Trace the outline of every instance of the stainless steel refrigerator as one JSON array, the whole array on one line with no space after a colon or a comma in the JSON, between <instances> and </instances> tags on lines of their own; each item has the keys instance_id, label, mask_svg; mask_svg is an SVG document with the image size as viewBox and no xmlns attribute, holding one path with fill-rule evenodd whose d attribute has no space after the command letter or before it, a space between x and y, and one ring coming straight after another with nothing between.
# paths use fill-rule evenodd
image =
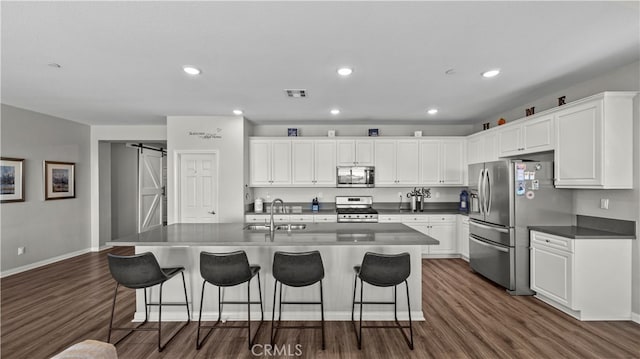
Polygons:
<instances>
[{"instance_id":1,"label":"stainless steel refrigerator","mask_svg":"<svg viewBox=\"0 0 640 359\"><path fill-rule=\"evenodd\" d=\"M473 270L505 288L513 295L530 295L535 293L530 290L529 247L529 232L527 227L533 225L571 225L573 221L572 208L573 204L572 191L553 188L553 162L549 161L506 160L469 165L469 178L470 210L469 261Z\"/></svg>"}]
</instances>

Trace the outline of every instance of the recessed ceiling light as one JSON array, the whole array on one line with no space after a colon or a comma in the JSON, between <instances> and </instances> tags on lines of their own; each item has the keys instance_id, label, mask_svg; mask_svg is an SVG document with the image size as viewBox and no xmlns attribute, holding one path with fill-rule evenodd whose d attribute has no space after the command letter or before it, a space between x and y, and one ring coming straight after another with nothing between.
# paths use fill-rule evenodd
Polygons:
<instances>
[{"instance_id":1,"label":"recessed ceiling light","mask_svg":"<svg viewBox=\"0 0 640 359\"><path fill-rule=\"evenodd\" d=\"M184 72L185 72L190 75L197 75L201 74L201 70L195 67L191 66L184 66L183 68Z\"/></svg>"},{"instance_id":2,"label":"recessed ceiling light","mask_svg":"<svg viewBox=\"0 0 640 359\"><path fill-rule=\"evenodd\" d=\"M436 108L431 108L433 109L430 109L426 112L431 115L434 115L439 112L438 111Z\"/></svg>"},{"instance_id":3,"label":"recessed ceiling light","mask_svg":"<svg viewBox=\"0 0 640 359\"><path fill-rule=\"evenodd\" d=\"M482 76L486 78L491 78L497 76L500 72L500 70L498 69L493 69L482 73Z\"/></svg>"},{"instance_id":4,"label":"recessed ceiling light","mask_svg":"<svg viewBox=\"0 0 640 359\"><path fill-rule=\"evenodd\" d=\"M53 63L48 63L47 66L55 68L61 68L61 65L57 63L55 63L51 62Z\"/></svg>"},{"instance_id":5,"label":"recessed ceiling light","mask_svg":"<svg viewBox=\"0 0 640 359\"><path fill-rule=\"evenodd\" d=\"M238 109L234 109L233 112L236 115L242 115L243 113L243 111Z\"/></svg>"},{"instance_id":6,"label":"recessed ceiling light","mask_svg":"<svg viewBox=\"0 0 640 359\"><path fill-rule=\"evenodd\" d=\"M453 68L451 68L445 71L446 76L447 75L452 75L456 74L456 70Z\"/></svg>"},{"instance_id":7,"label":"recessed ceiling light","mask_svg":"<svg viewBox=\"0 0 640 359\"><path fill-rule=\"evenodd\" d=\"M344 67L337 70L338 74L342 76L347 76L351 75L353 71L352 69L347 67Z\"/></svg>"},{"instance_id":8,"label":"recessed ceiling light","mask_svg":"<svg viewBox=\"0 0 640 359\"><path fill-rule=\"evenodd\" d=\"M340 114L340 110L338 109L333 109L329 112L333 115L337 115Z\"/></svg>"}]
</instances>

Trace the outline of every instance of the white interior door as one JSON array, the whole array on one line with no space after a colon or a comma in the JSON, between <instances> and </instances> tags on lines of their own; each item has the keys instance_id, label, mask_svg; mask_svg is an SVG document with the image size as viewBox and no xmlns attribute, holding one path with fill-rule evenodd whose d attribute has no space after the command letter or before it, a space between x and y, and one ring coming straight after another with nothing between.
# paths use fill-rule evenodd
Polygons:
<instances>
[{"instance_id":1,"label":"white interior door","mask_svg":"<svg viewBox=\"0 0 640 359\"><path fill-rule=\"evenodd\" d=\"M139 171L138 178L138 231L143 232L163 225L163 213L164 209L163 202L164 193L163 158L162 152L158 151L139 149L139 156L138 167Z\"/></svg>"},{"instance_id":2,"label":"white interior door","mask_svg":"<svg viewBox=\"0 0 640 359\"><path fill-rule=\"evenodd\" d=\"M217 154L213 153L201 153L199 154L181 154L180 159L180 223L218 223L218 161Z\"/></svg>"}]
</instances>

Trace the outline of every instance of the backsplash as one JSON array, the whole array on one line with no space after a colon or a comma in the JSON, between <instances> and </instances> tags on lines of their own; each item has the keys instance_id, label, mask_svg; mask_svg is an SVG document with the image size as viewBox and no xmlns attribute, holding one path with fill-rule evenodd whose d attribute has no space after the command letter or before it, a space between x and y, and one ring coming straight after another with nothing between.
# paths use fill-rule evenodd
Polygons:
<instances>
[{"instance_id":1,"label":"backsplash","mask_svg":"<svg viewBox=\"0 0 640 359\"><path fill-rule=\"evenodd\" d=\"M408 188L264 188L253 188L253 198L262 198L266 203L278 197L286 202L311 203L312 199L316 197L322 202L335 202L335 196L373 196L373 204L381 202L387 202L398 203L400 198L399 193L402 193L402 202L406 203L410 200L406 197L407 193L412 191L414 187ZM431 187L431 198L425 200L427 203L432 202L457 202L461 191L464 187L456 188L445 188Z\"/></svg>"}]
</instances>

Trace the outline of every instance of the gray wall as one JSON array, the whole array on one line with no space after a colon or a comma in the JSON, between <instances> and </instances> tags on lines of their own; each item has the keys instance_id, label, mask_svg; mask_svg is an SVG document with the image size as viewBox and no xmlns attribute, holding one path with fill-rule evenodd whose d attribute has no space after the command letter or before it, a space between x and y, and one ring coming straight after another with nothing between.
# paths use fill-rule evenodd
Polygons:
<instances>
[{"instance_id":1,"label":"gray wall","mask_svg":"<svg viewBox=\"0 0 640 359\"><path fill-rule=\"evenodd\" d=\"M628 155L634 157L634 188L627 190L574 190L574 204L577 214L636 221L636 232L638 236L640 225L640 108L640 96L636 96L634 107L634 131L634 151ZM495 119L502 117L508 120L513 120L523 117L524 109L535 105L537 113L556 106L558 97L567 95L567 103L572 101L605 91L640 91L640 62L635 62L600 76L573 86L563 90L550 93L543 98L537 99L506 112L495 115L483 121L495 123ZM633 312L640 315L640 239L633 241L632 252L632 294ZM599 208L601 198L610 198L610 206L607 211Z\"/></svg>"},{"instance_id":2,"label":"gray wall","mask_svg":"<svg viewBox=\"0 0 640 359\"><path fill-rule=\"evenodd\" d=\"M112 223L111 212L111 144L108 142L99 142L99 191L100 217L99 226L100 238L99 243L100 247L104 246L106 242L112 239L111 234L112 230L111 227Z\"/></svg>"},{"instance_id":3,"label":"gray wall","mask_svg":"<svg viewBox=\"0 0 640 359\"><path fill-rule=\"evenodd\" d=\"M138 154L136 148L126 147L126 143L111 143L111 234L112 238L117 238L137 233L137 208Z\"/></svg>"},{"instance_id":4,"label":"gray wall","mask_svg":"<svg viewBox=\"0 0 640 359\"><path fill-rule=\"evenodd\" d=\"M1 145L0 149L2 156L24 158L25 192L25 202L0 204L1 264L0 268L2 272L71 253L87 250L91 247L90 233L90 126L2 104L1 109ZM76 198L44 201L43 160L50 160L76 163ZM21 246L25 246L25 254L18 256L16 249Z\"/></svg>"}]
</instances>

